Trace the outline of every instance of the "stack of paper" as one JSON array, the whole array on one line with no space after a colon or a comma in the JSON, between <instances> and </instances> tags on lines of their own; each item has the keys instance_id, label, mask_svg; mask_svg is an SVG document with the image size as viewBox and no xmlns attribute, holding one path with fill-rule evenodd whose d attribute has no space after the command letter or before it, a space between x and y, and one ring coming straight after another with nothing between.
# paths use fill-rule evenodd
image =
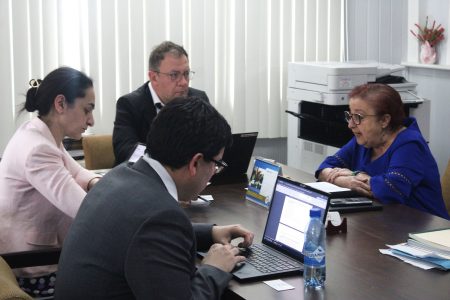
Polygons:
<instances>
[{"instance_id":1,"label":"stack of paper","mask_svg":"<svg viewBox=\"0 0 450 300\"><path fill-rule=\"evenodd\" d=\"M305 184L314 188L320 190L329 194L331 198L347 197L351 197L358 196L358 194L354 191L348 188L341 187L328 182L311 182L309 183L305 183Z\"/></svg>"},{"instance_id":2,"label":"stack of paper","mask_svg":"<svg viewBox=\"0 0 450 300\"><path fill-rule=\"evenodd\" d=\"M407 240L412 242L416 245L418 244L433 250L438 250L450 255L450 228L444 229L418 233L409 233L410 240Z\"/></svg>"},{"instance_id":3,"label":"stack of paper","mask_svg":"<svg viewBox=\"0 0 450 300\"><path fill-rule=\"evenodd\" d=\"M443 229L419 233L410 233L409 235L410 239L405 243L394 245L386 245L391 249L380 249L381 253L393 256L403 260L403 261L424 269L437 268L445 270L450 270L450 228L447 229Z\"/></svg>"}]
</instances>

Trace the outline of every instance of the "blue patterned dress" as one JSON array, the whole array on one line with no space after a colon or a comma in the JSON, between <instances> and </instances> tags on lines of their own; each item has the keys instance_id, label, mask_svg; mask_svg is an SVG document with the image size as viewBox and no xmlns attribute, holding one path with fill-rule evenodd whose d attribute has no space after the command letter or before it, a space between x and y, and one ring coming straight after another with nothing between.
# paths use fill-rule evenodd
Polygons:
<instances>
[{"instance_id":1,"label":"blue patterned dress","mask_svg":"<svg viewBox=\"0 0 450 300\"><path fill-rule=\"evenodd\" d=\"M316 172L316 178L324 168L332 168L336 167L345 168L355 171L363 171L371 176L370 185L375 199L383 203L401 203L450 220L443 201L438 168L429 148L420 131L415 118L407 118L404 123L407 128L398 134L394 141L384 154L375 160L371 162L371 149L358 145L355 136L334 155L326 158Z\"/></svg>"}]
</instances>

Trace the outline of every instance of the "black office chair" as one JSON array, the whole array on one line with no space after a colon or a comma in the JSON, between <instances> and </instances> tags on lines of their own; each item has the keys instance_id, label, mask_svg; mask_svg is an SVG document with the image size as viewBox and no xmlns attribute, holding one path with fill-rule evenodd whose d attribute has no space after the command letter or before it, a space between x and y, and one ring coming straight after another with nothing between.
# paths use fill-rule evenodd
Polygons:
<instances>
[{"instance_id":1,"label":"black office chair","mask_svg":"<svg viewBox=\"0 0 450 300\"><path fill-rule=\"evenodd\" d=\"M0 300L31 300L32 298L20 289L18 284L12 271L12 269L19 268L39 266L58 264L61 248L53 248L51 249L37 250L9 253L0 254ZM42 298L35 298L38 299L53 299L53 297L44 297Z\"/></svg>"}]
</instances>

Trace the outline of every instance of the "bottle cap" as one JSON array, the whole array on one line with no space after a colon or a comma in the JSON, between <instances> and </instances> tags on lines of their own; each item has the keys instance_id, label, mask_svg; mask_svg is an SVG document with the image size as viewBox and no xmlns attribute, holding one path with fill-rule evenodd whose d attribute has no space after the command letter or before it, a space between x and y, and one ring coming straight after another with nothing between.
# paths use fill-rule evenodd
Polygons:
<instances>
[{"instance_id":1,"label":"bottle cap","mask_svg":"<svg viewBox=\"0 0 450 300\"><path fill-rule=\"evenodd\" d=\"M317 208L313 207L315 208L311 208L310 211L310 216L311 218L316 217L320 218L321 214L321 210Z\"/></svg>"}]
</instances>

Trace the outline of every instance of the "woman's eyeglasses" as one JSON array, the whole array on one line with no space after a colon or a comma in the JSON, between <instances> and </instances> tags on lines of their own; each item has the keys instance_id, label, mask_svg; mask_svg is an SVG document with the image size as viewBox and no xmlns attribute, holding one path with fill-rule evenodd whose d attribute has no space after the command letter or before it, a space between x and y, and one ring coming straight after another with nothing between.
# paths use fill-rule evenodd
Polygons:
<instances>
[{"instance_id":1,"label":"woman's eyeglasses","mask_svg":"<svg viewBox=\"0 0 450 300\"><path fill-rule=\"evenodd\" d=\"M348 111L344 111L345 118L348 123L352 120L355 125L360 125L363 119L369 116L378 116L376 115L364 115L357 113L355 113L353 114Z\"/></svg>"}]
</instances>

